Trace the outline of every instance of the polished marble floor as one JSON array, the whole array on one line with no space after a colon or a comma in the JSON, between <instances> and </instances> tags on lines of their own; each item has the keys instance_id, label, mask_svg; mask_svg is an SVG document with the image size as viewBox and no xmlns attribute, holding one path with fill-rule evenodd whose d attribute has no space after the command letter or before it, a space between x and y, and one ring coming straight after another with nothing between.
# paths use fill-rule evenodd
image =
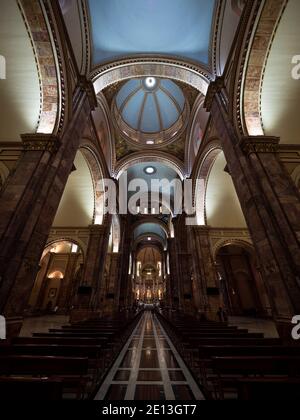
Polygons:
<instances>
[{"instance_id":1,"label":"polished marble floor","mask_svg":"<svg viewBox=\"0 0 300 420\"><path fill-rule=\"evenodd\" d=\"M162 400L180 400L184 401L191 400L201 400L205 398L198 386L158 320L152 313L147 311L144 315L130 338L126 344L108 375L102 385L96 396L95 400Z\"/></svg>"}]
</instances>

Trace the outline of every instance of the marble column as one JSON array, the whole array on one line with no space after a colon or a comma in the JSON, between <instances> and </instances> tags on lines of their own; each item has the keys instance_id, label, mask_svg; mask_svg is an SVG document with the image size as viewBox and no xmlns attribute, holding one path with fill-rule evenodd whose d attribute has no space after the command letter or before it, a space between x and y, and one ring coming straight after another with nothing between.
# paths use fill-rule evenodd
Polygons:
<instances>
[{"instance_id":1,"label":"marble column","mask_svg":"<svg viewBox=\"0 0 300 420\"><path fill-rule=\"evenodd\" d=\"M120 307L123 309L127 309L130 307L132 300L132 296L131 276L127 273L129 273L129 266L130 252L132 239L131 234L131 230L130 217L125 215L122 219L122 233L121 260L120 283Z\"/></svg>"},{"instance_id":2,"label":"marble column","mask_svg":"<svg viewBox=\"0 0 300 420\"><path fill-rule=\"evenodd\" d=\"M110 230L110 223L107 219L103 225L94 225L90 226L90 235L84 271L83 280L84 285L91 287L91 298L89 302L89 309L93 311L101 310L105 299L106 291L106 286L104 277L106 256L107 255Z\"/></svg>"},{"instance_id":3,"label":"marble column","mask_svg":"<svg viewBox=\"0 0 300 420\"><path fill-rule=\"evenodd\" d=\"M195 275L196 289L197 296L194 297L199 306L197 307L198 311L210 318L215 318L217 312L220 305L220 294L213 294L209 295L208 290L214 290L220 293L218 284L216 268L211 254L211 250L209 238L209 226L194 226L190 228L190 233L193 245L192 250L194 271Z\"/></svg>"},{"instance_id":4,"label":"marble column","mask_svg":"<svg viewBox=\"0 0 300 420\"><path fill-rule=\"evenodd\" d=\"M176 240L175 238L169 238L168 241L169 263L170 272L169 276L170 280L170 293L169 297L171 304L171 308L178 309L180 305L180 297L179 284L180 280L178 264L178 256Z\"/></svg>"},{"instance_id":5,"label":"marble column","mask_svg":"<svg viewBox=\"0 0 300 420\"><path fill-rule=\"evenodd\" d=\"M119 305L120 284L119 283L120 271L120 267L121 253L111 253L110 271L109 269L108 286L106 296L106 313L112 314L118 311Z\"/></svg>"},{"instance_id":6,"label":"marble column","mask_svg":"<svg viewBox=\"0 0 300 420\"><path fill-rule=\"evenodd\" d=\"M284 323L290 331L290 322L293 315L300 313L300 283L299 279L300 267L300 195L291 179L276 154L279 139L265 136L255 137L246 137L239 139L226 110L222 99L223 91L222 84L219 80L216 85L212 84L206 102L206 108L211 111L213 122L217 130L228 165L256 251L261 267L261 271L271 303L274 317L278 323L280 329Z\"/></svg>"},{"instance_id":7,"label":"marble column","mask_svg":"<svg viewBox=\"0 0 300 420\"><path fill-rule=\"evenodd\" d=\"M76 269L78 265L78 260L82 254L76 253L71 253L68 258L68 261L64 277L62 281L61 287L59 292L59 296L57 301L58 313L63 314L68 314L70 307L70 299L73 286L73 282L75 281L75 275Z\"/></svg>"},{"instance_id":8,"label":"marble column","mask_svg":"<svg viewBox=\"0 0 300 420\"><path fill-rule=\"evenodd\" d=\"M61 199L68 177L71 172L75 156L83 133L91 113L91 103L86 91L82 90L77 102L77 106L66 130L60 138L52 135L32 134L22 136L24 151L17 165L16 169L1 192L0 203L0 311L8 317L22 316L30 295L39 267L39 262Z\"/></svg>"}]
</instances>

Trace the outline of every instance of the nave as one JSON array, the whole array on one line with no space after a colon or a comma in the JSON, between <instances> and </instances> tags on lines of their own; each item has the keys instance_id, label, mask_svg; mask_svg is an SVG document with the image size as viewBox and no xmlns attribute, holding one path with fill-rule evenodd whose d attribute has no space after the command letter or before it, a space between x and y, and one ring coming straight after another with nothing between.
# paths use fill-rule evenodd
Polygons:
<instances>
[{"instance_id":1,"label":"nave","mask_svg":"<svg viewBox=\"0 0 300 420\"><path fill-rule=\"evenodd\" d=\"M292 400L300 397L300 358L298 345L285 345L279 337L268 338L262 333L253 332L222 322L200 320L180 312L152 308L131 313L121 313L111 318L96 318L77 323L63 325L59 328L50 328L48 332L34 332L30 335L24 335L0 342L0 390L2 397L9 401L42 400L50 401L63 400L130 401L134 400L153 401L250 400Z\"/></svg>"},{"instance_id":2,"label":"nave","mask_svg":"<svg viewBox=\"0 0 300 420\"><path fill-rule=\"evenodd\" d=\"M197 384L157 318L150 311L146 311L135 330L123 349L96 396L96 400L170 400L203 400L204 397Z\"/></svg>"},{"instance_id":3,"label":"nave","mask_svg":"<svg viewBox=\"0 0 300 420\"><path fill-rule=\"evenodd\" d=\"M0 397L9 400L124 400L147 400L299 399L300 357L300 123L299 112L300 86L300 0L17 0L0 0Z\"/></svg>"}]
</instances>

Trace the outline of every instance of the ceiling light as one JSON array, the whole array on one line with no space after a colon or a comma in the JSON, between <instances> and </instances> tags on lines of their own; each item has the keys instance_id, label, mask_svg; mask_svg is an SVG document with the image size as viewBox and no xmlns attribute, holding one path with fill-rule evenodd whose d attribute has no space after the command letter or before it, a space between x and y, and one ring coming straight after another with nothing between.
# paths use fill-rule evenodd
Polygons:
<instances>
[{"instance_id":1,"label":"ceiling light","mask_svg":"<svg viewBox=\"0 0 300 420\"><path fill-rule=\"evenodd\" d=\"M147 77L145 80L145 85L147 89L151 90L155 88L157 83L157 79L154 77Z\"/></svg>"},{"instance_id":2,"label":"ceiling light","mask_svg":"<svg viewBox=\"0 0 300 420\"><path fill-rule=\"evenodd\" d=\"M154 141L153 140L149 140L145 143L148 145L154 145Z\"/></svg>"},{"instance_id":3,"label":"ceiling light","mask_svg":"<svg viewBox=\"0 0 300 420\"><path fill-rule=\"evenodd\" d=\"M151 237L148 237L148 241L151 241Z\"/></svg>"},{"instance_id":4,"label":"ceiling light","mask_svg":"<svg viewBox=\"0 0 300 420\"><path fill-rule=\"evenodd\" d=\"M144 171L147 175L151 175L155 174L156 170L154 167L150 166L149 166L145 168Z\"/></svg>"}]
</instances>

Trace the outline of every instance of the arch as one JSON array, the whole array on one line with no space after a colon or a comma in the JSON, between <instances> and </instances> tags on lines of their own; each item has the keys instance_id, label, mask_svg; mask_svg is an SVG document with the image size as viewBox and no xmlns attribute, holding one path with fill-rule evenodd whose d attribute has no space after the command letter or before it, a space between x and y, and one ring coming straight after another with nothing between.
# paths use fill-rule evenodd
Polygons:
<instances>
[{"instance_id":1,"label":"arch","mask_svg":"<svg viewBox=\"0 0 300 420\"><path fill-rule=\"evenodd\" d=\"M148 216L144 217L143 218L143 219L138 221L132 225L132 229L134 232L136 228L141 225L149 223L156 224L160 226L164 231L166 235L167 239L168 238L170 237L170 233L169 228L165 223L158 219L154 217Z\"/></svg>"},{"instance_id":2,"label":"arch","mask_svg":"<svg viewBox=\"0 0 300 420\"><path fill-rule=\"evenodd\" d=\"M112 242L112 249L113 253L118 253L120 249L121 237L121 229L120 220L118 215L113 215L112 218L111 228Z\"/></svg>"},{"instance_id":3,"label":"arch","mask_svg":"<svg viewBox=\"0 0 300 420\"><path fill-rule=\"evenodd\" d=\"M252 17L253 23L250 28L244 41L247 49L243 57L241 68L237 70L240 75L237 89L236 106L240 131L245 135L254 135L252 136L264 135L264 131L261 114L261 101L262 87L266 65L274 38L279 24L288 0L279 0L275 2L272 0L265 0L262 7L262 2L256 1L253 7L254 12ZM259 14L259 19L256 18ZM256 25L253 29L256 20Z\"/></svg>"},{"instance_id":4,"label":"arch","mask_svg":"<svg viewBox=\"0 0 300 420\"><path fill-rule=\"evenodd\" d=\"M206 95L209 83L213 79L208 71L200 66L186 63L185 61L178 60L174 60L170 58L158 57L149 55L136 58L119 60L119 61L96 67L90 74L90 79L93 81L96 94L102 91L107 87L118 82L133 78L142 78L149 75L157 77L173 79L190 85L196 89L204 95Z\"/></svg>"},{"instance_id":5,"label":"arch","mask_svg":"<svg viewBox=\"0 0 300 420\"><path fill-rule=\"evenodd\" d=\"M62 279L64 278L64 274L60 271L55 271L51 272L49 275L48 273L48 278L58 279Z\"/></svg>"},{"instance_id":6,"label":"arch","mask_svg":"<svg viewBox=\"0 0 300 420\"><path fill-rule=\"evenodd\" d=\"M218 139L215 138L210 141L201 154L198 160L198 162L195 168L195 175L193 176L194 182L194 205L196 209L196 217L198 225L204 225L207 223L206 212L206 195L209 176L214 163L219 155L222 151L221 145Z\"/></svg>"},{"instance_id":7,"label":"arch","mask_svg":"<svg viewBox=\"0 0 300 420\"><path fill-rule=\"evenodd\" d=\"M145 152L138 152L134 153L127 157L119 161L114 171L114 177L118 180L123 172L127 170L130 167L136 164L148 162L158 162L164 164L174 170L178 175L182 181L185 179L186 175L182 162L174 157L172 157L167 153L159 151L150 151L145 157Z\"/></svg>"},{"instance_id":8,"label":"arch","mask_svg":"<svg viewBox=\"0 0 300 420\"><path fill-rule=\"evenodd\" d=\"M41 259L41 261L48 252L48 249L53 247L56 244L62 242L67 242L72 243L78 246L81 252L84 261L87 249L86 244L78 238L74 239L71 237L63 237L52 240L48 240L44 249Z\"/></svg>"},{"instance_id":9,"label":"arch","mask_svg":"<svg viewBox=\"0 0 300 420\"><path fill-rule=\"evenodd\" d=\"M98 106L93 113L92 117L93 117L95 124L97 117L97 113L101 112L101 115L99 115L100 126L98 130L96 126L96 130L98 135L107 164L111 175L113 171L113 166L115 165L116 153L115 146L115 142L113 138L113 128L111 120L108 116L110 115L110 110L106 99L103 93L99 92L97 95L97 102ZM108 139L103 140L102 138L104 134L107 134ZM108 147L107 152L104 148ZM104 123L106 127L106 131L104 127Z\"/></svg>"},{"instance_id":10,"label":"arch","mask_svg":"<svg viewBox=\"0 0 300 420\"><path fill-rule=\"evenodd\" d=\"M62 131L65 118L65 99L66 95L65 88L66 84L64 72L64 68L62 56L60 52L60 48L51 17L51 11L47 2L43 2L43 7L40 1L36 0L29 1L27 0L17 0L19 7L31 41L38 69L41 95L40 102L41 100L40 116L37 129L37 133L50 134L57 134ZM35 18L32 18L33 14Z\"/></svg>"},{"instance_id":11,"label":"arch","mask_svg":"<svg viewBox=\"0 0 300 420\"><path fill-rule=\"evenodd\" d=\"M300 165L298 165L294 170L292 174L291 175L292 178L296 185L299 190L300 188Z\"/></svg>"},{"instance_id":12,"label":"arch","mask_svg":"<svg viewBox=\"0 0 300 420\"><path fill-rule=\"evenodd\" d=\"M138 245L143 241L147 241L147 239L149 236L149 234L144 234L139 236L134 240L133 245L133 249L137 248ZM161 244L163 249L167 248L166 247L166 244L162 237L153 233L151 233L151 238L152 236L153 240L152 242L156 241Z\"/></svg>"},{"instance_id":13,"label":"arch","mask_svg":"<svg viewBox=\"0 0 300 420\"><path fill-rule=\"evenodd\" d=\"M214 244L212 249L214 262L215 260L216 262L217 255L219 251L223 248L227 246L237 246L242 248L248 251L248 252L251 256L255 257L255 251L254 246L251 241L252 240L247 241L246 239L231 238L229 239L221 239Z\"/></svg>"},{"instance_id":14,"label":"arch","mask_svg":"<svg viewBox=\"0 0 300 420\"><path fill-rule=\"evenodd\" d=\"M200 93L196 99L191 114L191 122L188 129L187 135L187 139L185 147L186 165L186 171L188 175L190 175L192 171L193 165L194 162L192 158L194 146L194 140L195 130L198 123L199 125L199 112L203 109L203 105L205 100L205 97Z\"/></svg>"},{"instance_id":15,"label":"arch","mask_svg":"<svg viewBox=\"0 0 300 420\"><path fill-rule=\"evenodd\" d=\"M94 192L94 216L93 218L94 224L103 224L104 219L105 197L105 190L103 181L104 179L103 172L103 168L100 163L101 161L98 157L94 149L89 145L83 143L79 149L82 153L89 167L93 182Z\"/></svg>"}]
</instances>

